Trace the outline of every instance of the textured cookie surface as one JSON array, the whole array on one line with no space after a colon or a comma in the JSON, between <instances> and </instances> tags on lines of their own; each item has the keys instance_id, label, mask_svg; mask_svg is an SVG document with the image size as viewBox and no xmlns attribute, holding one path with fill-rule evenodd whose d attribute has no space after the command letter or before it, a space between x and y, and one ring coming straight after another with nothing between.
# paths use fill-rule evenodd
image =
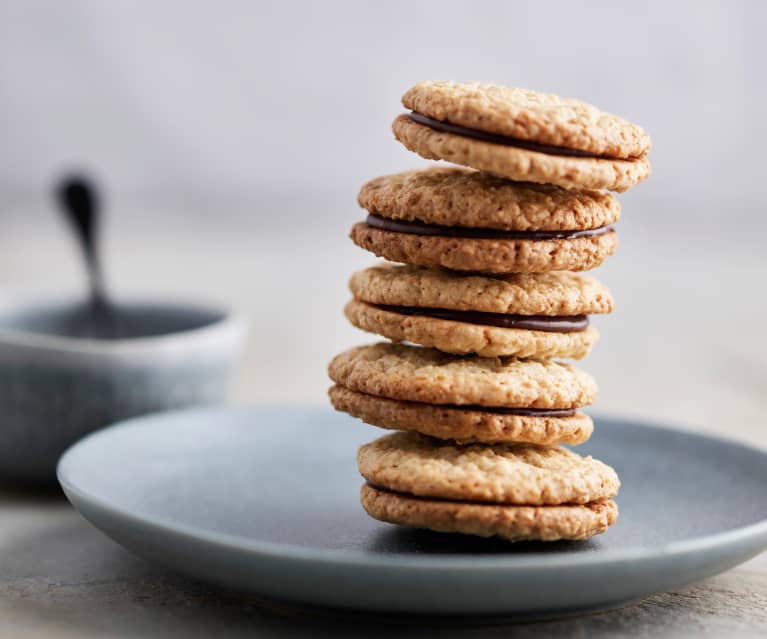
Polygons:
<instances>
[{"instance_id":1,"label":"textured cookie surface","mask_svg":"<svg viewBox=\"0 0 767 639\"><path fill-rule=\"evenodd\" d=\"M582 457L563 447L546 447L527 444L456 444L410 432L395 432L360 447L358 454L359 471L367 481L381 488L423 497L464 501L476 501L500 504L533 505L583 504L613 497L618 493L620 483L617 475L611 467L591 457Z\"/></svg>"},{"instance_id":2,"label":"textured cookie surface","mask_svg":"<svg viewBox=\"0 0 767 639\"><path fill-rule=\"evenodd\" d=\"M597 390L596 383L588 374L568 364L547 360L522 360L510 358L456 357L434 349L390 343L380 343L351 349L335 357L329 365L329 375L334 382L355 391L387 398L436 404L471 405L494 407L525 407L545 409L572 409L593 403Z\"/></svg>"},{"instance_id":3,"label":"textured cookie surface","mask_svg":"<svg viewBox=\"0 0 767 639\"><path fill-rule=\"evenodd\" d=\"M519 231L593 229L615 223L620 216L620 207L616 198L605 192L589 190L576 191L545 184L512 182L486 173L464 168L432 166L427 168L379 177L366 183L359 192L358 200L360 205L371 213L395 220L416 221L445 226L460 226Z\"/></svg>"},{"instance_id":4,"label":"textured cookie surface","mask_svg":"<svg viewBox=\"0 0 767 639\"><path fill-rule=\"evenodd\" d=\"M436 130L412 120L406 115L400 115L394 121L392 127L395 136L405 147L426 159L446 161L484 171L513 180L556 185L566 189L606 189L622 193L650 176L650 162L645 158L633 160L575 157L548 154L516 147L496 144Z\"/></svg>"},{"instance_id":5,"label":"textured cookie surface","mask_svg":"<svg viewBox=\"0 0 767 639\"><path fill-rule=\"evenodd\" d=\"M406 92L402 100L405 107L434 119L505 136L617 158L630 159L643 156L650 150L650 138L641 127L615 115L604 112L583 101L519 88L511 88L489 83L460 83L445 81L426 81L418 84Z\"/></svg>"},{"instance_id":6,"label":"textured cookie surface","mask_svg":"<svg viewBox=\"0 0 767 639\"><path fill-rule=\"evenodd\" d=\"M360 393L335 385L329 391L331 402L336 409L350 414L372 425L393 430L413 431L441 439L455 440L462 443L481 442L487 443L508 442L548 445L566 444L577 445L587 440L593 432L593 421L581 412L567 417L527 416L494 413L482 410L465 409L388 399Z\"/></svg>"},{"instance_id":7,"label":"textured cookie surface","mask_svg":"<svg viewBox=\"0 0 767 639\"><path fill-rule=\"evenodd\" d=\"M355 273L350 280L349 287L355 298L373 304L449 309L460 311L476 311L495 313L551 316L610 313L615 305L607 288L595 279L587 276L566 272L556 272L541 274L469 275L448 270L405 265L380 264Z\"/></svg>"},{"instance_id":8,"label":"textured cookie surface","mask_svg":"<svg viewBox=\"0 0 767 639\"><path fill-rule=\"evenodd\" d=\"M541 240L482 239L442 236L429 236L389 231L372 227L362 221L352 227L350 237L355 244L387 260L414 265L446 268L456 270L490 273L542 273L561 270L578 271L590 270L598 266L617 249L617 233L612 230L599 235L571 239Z\"/></svg>"},{"instance_id":9,"label":"textured cookie surface","mask_svg":"<svg viewBox=\"0 0 767 639\"><path fill-rule=\"evenodd\" d=\"M543 541L570 540L582 540L605 532L618 518L618 508L614 501L610 500L581 505L539 506L517 506L471 503L428 499L393 493L364 484L361 489L361 504L370 516L384 522L432 530L438 532L467 534L484 537L497 537L510 541L538 540Z\"/></svg>"},{"instance_id":10,"label":"textured cookie surface","mask_svg":"<svg viewBox=\"0 0 767 639\"><path fill-rule=\"evenodd\" d=\"M351 300L344 309L346 317L353 325L362 330L379 335L396 342L408 342L459 355L474 354L486 357L513 356L524 358L564 358L581 359L588 355L599 336L598 331L592 327L572 332L555 332L491 326L411 314L404 314L381 308L356 300Z\"/></svg>"}]
</instances>

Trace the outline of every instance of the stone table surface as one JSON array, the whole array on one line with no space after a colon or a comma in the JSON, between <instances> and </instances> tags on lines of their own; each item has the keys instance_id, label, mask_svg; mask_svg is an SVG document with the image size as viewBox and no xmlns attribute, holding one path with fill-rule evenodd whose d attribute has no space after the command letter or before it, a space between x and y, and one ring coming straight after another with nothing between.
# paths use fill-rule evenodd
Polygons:
<instances>
[{"instance_id":1,"label":"stone table surface","mask_svg":"<svg viewBox=\"0 0 767 639\"><path fill-rule=\"evenodd\" d=\"M662 637L767 637L767 556L761 556L726 573L675 592L656 595L617 611L560 620L519 623L506 619L453 621L363 615L296 607L229 592L177 576L130 554L85 522L59 494L0 487L0 637L238 636L369 636ZM618 312L599 321L602 341L584 365L600 381L599 411L666 422L763 446L767 408L767 344L761 318L767 316L767 301L762 280L767 262L758 234L734 237L688 228L659 234L628 215L621 223L621 252L597 272L616 294ZM121 295L167 294L183 298L213 298L240 308L252 317L252 334L233 397L247 401L323 401L326 384L324 366L335 352L368 339L346 325L339 311L347 297L345 283L351 271L370 263L370 259L343 239L354 213L300 228L270 225L243 215L223 226L207 215L188 216L149 208L148 216L117 215L107 231L109 279ZM34 211L13 211L0 221L0 296L66 294L79 290L79 266L60 228Z\"/></svg>"},{"instance_id":2,"label":"stone table surface","mask_svg":"<svg viewBox=\"0 0 767 639\"><path fill-rule=\"evenodd\" d=\"M616 636L653 638L666 636L755 637L767 636L767 557L760 557L722 575L672 593L654 595L634 605L619 610L561 620L516 623L507 619L448 621L437 618L402 618L304 608L231 592L183 578L136 557L87 524L60 495L27 493L7 489L0 491L0 638L5 639L44 636L67 638L161 636L189 638L219 636L307 636L363 636L518 637L589 637Z\"/></svg>"}]
</instances>

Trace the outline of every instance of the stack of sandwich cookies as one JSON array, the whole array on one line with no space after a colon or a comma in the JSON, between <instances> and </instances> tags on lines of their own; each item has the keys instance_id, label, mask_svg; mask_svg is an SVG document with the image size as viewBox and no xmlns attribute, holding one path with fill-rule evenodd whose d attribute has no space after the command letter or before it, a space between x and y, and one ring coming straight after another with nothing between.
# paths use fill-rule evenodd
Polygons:
<instances>
[{"instance_id":1,"label":"stack of sandwich cookies","mask_svg":"<svg viewBox=\"0 0 767 639\"><path fill-rule=\"evenodd\" d=\"M438 166L376 178L363 186L358 199L368 216L351 229L354 243L392 262L356 272L350 282L352 297L344 312L353 325L393 341L355 348L337 356L328 367L334 385L329 392L334 407L373 425L397 431L359 449L358 466L365 480L360 501L369 515L383 521L441 531L524 540L583 539L605 531L617 518L618 475L607 465L560 447L583 443L593 434L593 421L580 410L595 401L597 386L588 374L561 360L585 358L599 337L588 317L613 311L613 300L603 284L578 272L597 267L617 249L618 201L603 189L623 191L649 175L649 137L637 126L578 101L489 85L426 82L409 90L402 102L413 111L394 120L395 137L425 158L447 160L469 168Z\"/></svg>"}]
</instances>

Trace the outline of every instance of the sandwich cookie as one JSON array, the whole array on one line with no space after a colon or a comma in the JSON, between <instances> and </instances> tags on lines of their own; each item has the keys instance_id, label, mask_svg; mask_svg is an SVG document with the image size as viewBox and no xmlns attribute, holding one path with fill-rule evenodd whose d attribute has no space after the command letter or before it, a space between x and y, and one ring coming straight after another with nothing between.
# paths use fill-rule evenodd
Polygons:
<instances>
[{"instance_id":1,"label":"sandwich cookie","mask_svg":"<svg viewBox=\"0 0 767 639\"><path fill-rule=\"evenodd\" d=\"M613 226L620 216L620 208L616 199L608 193L593 191L569 191L555 186L513 182L477 171L455 167L431 167L377 178L365 184L358 195L358 202L368 213L367 218L352 227L351 238L356 244L390 261L427 266L438 266L458 270L497 273L545 272L559 270L583 271L598 267L617 248L617 236Z\"/></svg>"},{"instance_id":2,"label":"sandwich cookie","mask_svg":"<svg viewBox=\"0 0 767 639\"><path fill-rule=\"evenodd\" d=\"M583 539L605 531L617 519L617 507L612 500L618 493L620 481L612 468L590 457L582 457L564 448L512 444L488 446L480 444L462 445L444 442L415 433L400 432L383 437L360 448L358 454L358 468L367 481L361 492L362 505L372 517L385 521L440 531L500 537L513 541L525 539L553 540L560 539Z\"/></svg>"},{"instance_id":3,"label":"sandwich cookie","mask_svg":"<svg viewBox=\"0 0 767 639\"><path fill-rule=\"evenodd\" d=\"M466 275L447 270L414 266L385 264L366 269L353 275L349 284L354 299L347 304L345 313L350 322L360 329L381 335L396 342L405 341L460 355L475 354L487 357L506 356L541 358L584 358L598 338L598 331L589 325L589 315L612 312L613 301L608 290L595 279L567 272L538 274Z\"/></svg>"},{"instance_id":4,"label":"sandwich cookie","mask_svg":"<svg viewBox=\"0 0 767 639\"><path fill-rule=\"evenodd\" d=\"M622 193L650 175L650 165L646 157L650 149L650 138L641 127L578 100L516 88L509 88L493 84L427 81L416 85L405 93L401 102L410 111L397 117L393 124L394 135L403 145L427 159L443 160L485 171L514 180L553 184L570 189L607 189Z\"/></svg>"},{"instance_id":5,"label":"sandwich cookie","mask_svg":"<svg viewBox=\"0 0 767 639\"><path fill-rule=\"evenodd\" d=\"M593 430L592 420L578 410L596 400L596 383L588 374L568 364L547 360L523 360L511 358L456 357L431 348L384 343L352 348L335 357L329 366L329 374L335 384L328 393L335 408L382 428L415 431L438 438L467 442L517 442L550 445L562 443L577 444L587 440Z\"/></svg>"}]
</instances>

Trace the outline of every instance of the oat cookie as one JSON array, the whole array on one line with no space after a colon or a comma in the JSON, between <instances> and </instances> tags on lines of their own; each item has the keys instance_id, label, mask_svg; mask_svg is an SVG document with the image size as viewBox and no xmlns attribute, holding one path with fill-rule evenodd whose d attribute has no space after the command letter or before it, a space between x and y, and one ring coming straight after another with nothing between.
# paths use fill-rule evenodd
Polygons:
<instances>
[{"instance_id":1,"label":"oat cookie","mask_svg":"<svg viewBox=\"0 0 767 639\"><path fill-rule=\"evenodd\" d=\"M616 198L606 192L590 190L568 190L552 185L509 181L484 172L457 167L433 166L380 177L365 183L359 192L358 203L370 213L397 220L425 222L436 225L473 227L516 231L594 229L616 223L620 215L620 207Z\"/></svg>"},{"instance_id":2,"label":"oat cookie","mask_svg":"<svg viewBox=\"0 0 767 639\"><path fill-rule=\"evenodd\" d=\"M615 252L617 245L617 233L609 227L596 235L566 239L533 240L523 239L493 239L428 235L387 230L372 226L365 221L353 225L350 236L354 243L378 256L390 261L422 266L439 267L456 270L489 273L539 273L564 270L583 271L595 268Z\"/></svg>"},{"instance_id":3,"label":"oat cookie","mask_svg":"<svg viewBox=\"0 0 767 639\"><path fill-rule=\"evenodd\" d=\"M474 311L531 315L587 315L609 313L614 310L614 302L608 289L593 277L567 272L556 272L541 274L524 274L488 275L459 273L449 270L382 263L355 273L350 279L349 288L355 298L372 304L440 308L462 311Z\"/></svg>"},{"instance_id":4,"label":"oat cookie","mask_svg":"<svg viewBox=\"0 0 767 639\"><path fill-rule=\"evenodd\" d=\"M381 521L441 532L467 534L485 537L497 537L510 541L538 540L543 541L570 540L582 540L604 532L617 520L618 510L616 503L611 500L601 501L583 505L535 506L518 506L483 504L422 498L385 491L364 483L361 489L361 504L370 516Z\"/></svg>"},{"instance_id":5,"label":"oat cookie","mask_svg":"<svg viewBox=\"0 0 767 639\"><path fill-rule=\"evenodd\" d=\"M461 83L445 81L426 81L418 84L407 91L402 99L403 105L409 109L434 119L473 129L521 140L581 151L612 158L629 160L645 156L650 150L650 138L641 127L615 115L604 112L589 104L579 100L517 88L488 83Z\"/></svg>"},{"instance_id":6,"label":"oat cookie","mask_svg":"<svg viewBox=\"0 0 767 639\"><path fill-rule=\"evenodd\" d=\"M394 120L392 128L395 138L407 148L426 159L446 161L484 171L513 180L555 185L567 189L606 189L617 192L624 192L650 176L650 162L644 157L636 160L584 157L570 157L484 141L438 130L414 121L407 115L402 114Z\"/></svg>"},{"instance_id":7,"label":"oat cookie","mask_svg":"<svg viewBox=\"0 0 767 639\"><path fill-rule=\"evenodd\" d=\"M428 316L429 309L396 309L383 308L353 299L346 306L344 310L346 317L353 325L362 330L379 335L396 342L408 342L459 355L475 354L486 357L511 356L526 358L563 358L582 359L591 351L599 336L598 331L590 326L569 332L556 332L524 328L507 328L478 323L486 321L480 313L478 317L469 313L456 313L461 316L468 315L467 321ZM544 324L548 318L535 318Z\"/></svg>"},{"instance_id":8,"label":"oat cookie","mask_svg":"<svg viewBox=\"0 0 767 639\"><path fill-rule=\"evenodd\" d=\"M567 272L540 274L518 274L499 276L461 274L443 269L384 264L366 269L353 275L349 285L355 299L347 304L345 313L350 322L361 329L378 334L395 341L405 341L457 354L475 353L483 356L554 357L579 359L586 356L598 338L597 330L588 325L588 314L610 312L614 304L608 290L596 280Z\"/></svg>"},{"instance_id":9,"label":"oat cookie","mask_svg":"<svg viewBox=\"0 0 767 639\"><path fill-rule=\"evenodd\" d=\"M438 406L422 403L387 399L350 390L335 384L329 391L331 402L337 410L346 412L372 425L393 430L413 431L441 439L454 440L463 443L481 442L486 443L509 442L548 445L566 444L577 445L587 440L593 432L593 423L591 418L575 410L569 415L562 416L540 415L522 415L451 406Z\"/></svg>"},{"instance_id":10,"label":"oat cookie","mask_svg":"<svg viewBox=\"0 0 767 639\"><path fill-rule=\"evenodd\" d=\"M351 390L392 399L437 404L546 409L573 409L593 403L597 390L596 383L588 374L568 364L547 360L528 360L508 358L456 357L433 349L399 344L379 343L351 349L335 357L329 365L329 375L334 382Z\"/></svg>"},{"instance_id":11,"label":"oat cookie","mask_svg":"<svg viewBox=\"0 0 767 639\"><path fill-rule=\"evenodd\" d=\"M399 432L387 435L360 447L358 454L359 471L366 480L379 488L430 498L503 504L534 505L582 504L615 497L620 486L617 475L611 467L591 457L583 457L563 447L548 447L526 444L471 444L461 445L410 432Z\"/></svg>"}]
</instances>

